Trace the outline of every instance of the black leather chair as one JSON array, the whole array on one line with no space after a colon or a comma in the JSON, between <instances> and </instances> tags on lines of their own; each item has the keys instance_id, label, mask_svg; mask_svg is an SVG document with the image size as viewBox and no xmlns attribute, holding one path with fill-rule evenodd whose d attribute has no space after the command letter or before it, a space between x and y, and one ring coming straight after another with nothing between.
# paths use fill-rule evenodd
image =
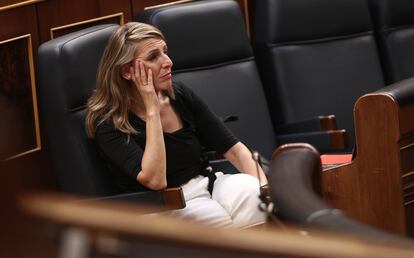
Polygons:
<instances>
[{"instance_id":1,"label":"black leather chair","mask_svg":"<svg viewBox=\"0 0 414 258\"><path fill-rule=\"evenodd\" d=\"M47 142L47 147L52 159L54 168L58 176L62 192L84 195L91 197L104 197L108 199L133 200L162 204L173 208L182 206L182 194L179 190L169 189L162 192L143 192L113 196L119 193L112 175L107 171L103 161L98 154L92 141L86 135L84 122L86 102L95 87L97 67L107 41L118 25L99 25L68 34L44 43L38 48L38 62L37 66L39 103L41 111L43 126ZM164 203L171 198L171 194L178 196L177 203Z\"/></svg>"},{"instance_id":2,"label":"black leather chair","mask_svg":"<svg viewBox=\"0 0 414 258\"><path fill-rule=\"evenodd\" d=\"M228 126L247 146L258 151L268 159L276 146L276 138L271 121L262 86L257 70L254 55L245 28L243 16L237 3L229 0L220 0L216 1L199 1L146 10L137 15L137 21L148 23L158 27L164 34L167 41L169 54L174 63L173 70L174 78L186 84L208 103L211 108L221 117L237 117L237 121L229 122ZM331 144L330 133L326 131L322 132L317 124L308 140L317 145L321 151L332 148ZM298 141L298 137L305 136L300 133L295 135L287 128L285 140ZM302 129L300 125L298 132ZM316 124L320 122L318 118Z\"/></svg>"},{"instance_id":3,"label":"black leather chair","mask_svg":"<svg viewBox=\"0 0 414 258\"><path fill-rule=\"evenodd\" d=\"M414 42L414 2L407 0L368 0L374 23L374 26L382 59L387 82L389 84L414 76L414 50L413 46Z\"/></svg>"},{"instance_id":4,"label":"black leather chair","mask_svg":"<svg viewBox=\"0 0 414 258\"><path fill-rule=\"evenodd\" d=\"M354 220L347 216L341 211L332 207L319 197L321 170L320 155L314 147L308 144L297 143L299 144L287 144L279 147L272 155L271 168L269 175L270 195L277 208L277 214L283 221L301 226L306 228L321 229L344 233L359 238L371 238L374 242L385 243L394 242L399 243L412 244L413 242L407 239L372 227Z\"/></svg>"},{"instance_id":5,"label":"black leather chair","mask_svg":"<svg viewBox=\"0 0 414 258\"><path fill-rule=\"evenodd\" d=\"M351 148L354 143L353 106L357 98L365 93L373 91L384 86L384 81L376 45L373 34L368 6L365 1L357 0L314 0L310 1L296 0L258 0L256 4L254 47L260 74L264 85L274 126L306 119L318 115L335 114L338 126L347 130Z\"/></svg>"}]
</instances>

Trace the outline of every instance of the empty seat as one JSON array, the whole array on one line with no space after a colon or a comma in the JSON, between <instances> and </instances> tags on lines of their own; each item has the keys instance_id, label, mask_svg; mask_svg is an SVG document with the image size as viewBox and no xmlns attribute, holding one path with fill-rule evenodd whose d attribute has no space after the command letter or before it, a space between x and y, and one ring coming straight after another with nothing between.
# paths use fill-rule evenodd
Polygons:
<instances>
[{"instance_id":1,"label":"empty seat","mask_svg":"<svg viewBox=\"0 0 414 258\"><path fill-rule=\"evenodd\" d=\"M376 44L374 38L367 2L359 0L314 0L310 1L296 0L261 0L256 2L256 17L254 43L258 66L265 90L274 126L298 121L319 115L335 114L339 128L344 128L348 131L350 146L354 143L352 110L356 99L365 93L373 91L384 86L384 82Z\"/></svg>"},{"instance_id":2,"label":"empty seat","mask_svg":"<svg viewBox=\"0 0 414 258\"><path fill-rule=\"evenodd\" d=\"M379 47L384 67L387 83L391 83L414 76L414 1L404 0L370 0L368 1L371 11Z\"/></svg>"}]
</instances>

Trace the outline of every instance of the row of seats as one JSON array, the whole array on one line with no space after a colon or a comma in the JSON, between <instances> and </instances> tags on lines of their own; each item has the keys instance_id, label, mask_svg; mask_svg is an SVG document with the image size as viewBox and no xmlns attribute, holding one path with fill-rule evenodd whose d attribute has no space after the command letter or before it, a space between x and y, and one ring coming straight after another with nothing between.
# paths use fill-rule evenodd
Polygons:
<instances>
[{"instance_id":1,"label":"row of seats","mask_svg":"<svg viewBox=\"0 0 414 258\"><path fill-rule=\"evenodd\" d=\"M174 63L173 70L175 79L182 82L190 87L210 105L218 115L223 117L235 116L239 119L228 124L231 130L244 142L252 148L260 151L268 159L273 151L281 143L296 141L304 141L317 146L320 151L327 151L331 149L340 148L345 144L334 145L331 140L332 132L322 131L320 125L316 125L309 128L300 127L297 131L293 129L282 134L275 134L276 129L271 118L272 109L268 108L263 85L260 78L254 53L246 32L243 16L236 1L220 0L218 1L199 1L146 10L139 14L136 20L154 25L164 33L169 49L169 54ZM312 116L304 117L300 121L306 121L322 114L318 113ZM312 120L318 123L319 119Z\"/></svg>"},{"instance_id":2,"label":"row of seats","mask_svg":"<svg viewBox=\"0 0 414 258\"><path fill-rule=\"evenodd\" d=\"M286 85L282 92L292 89L297 93L303 93L300 98L288 93L281 104L289 103L288 99L301 101L286 109L293 114L297 104L311 105L302 109L307 111L314 107L322 108L297 119L333 112L336 106L346 107L345 101L350 101L366 91L372 91L385 85L380 66L377 49L372 31L366 30L372 25L356 25L357 21L368 21L358 16L366 13L367 9L363 1L351 0L331 0L297 1L259 0L256 7L259 13L261 3L270 14L268 20L275 20L275 13L270 12L272 5L283 7L282 16L287 15L289 22L280 28L288 27L290 32L283 34L274 34L276 39L283 39L296 33L294 29L316 22L317 15L304 20L303 24L299 24L303 15L317 14L332 6L331 18L338 16L339 21L352 16L352 22L332 24L326 19L318 23L348 32L347 25L351 24L351 36L336 37L326 40L293 39L273 44L264 44L262 49L269 52L261 55L258 40L255 53L246 35L245 26L239 7L234 1L226 0L210 1L206 0L145 11L138 16L137 20L154 24L162 30L166 36L170 55L174 62L174 78L185 83L209 103L219 116L237 116L239 120L227 124L239 137L251 147L260 150L267 158L280 142L281 136L273 134L278 123L272 123L271 115L276 116L272 107L281 103L268 93L270 86ZM85 104L95 86L96 69L106 42L118 25L100 25L57 38L42 45L38 54L38 72L39 102L49 150L63 190L72 193L102 196L116 193L113 177L106 173L104 163L97 154L93 144L86 136L84 129ZM263 74L265 70L260 64L265 57L272 57L267 66L270 75L277 75L277 84L268 84ZM331 35L329 30L303 29L297 37L316 32L320 35ZM308 139L326 136L326 132L315 130L300 135ZM164 202L157 195L144 197L150 201ZM299 88L299 82L316 87L309 90ZM302 12L296 13L283 9L291 5ZM310 7L311 3L323 3L327 5L323 8ZM331 83L325 88L317 88L326 82ZM353 101L348 108L352 118ZM342 117L338 110L337 116L341 126ZM260 29L256 28L255 38L259 37ZM259 78L258 61L263 80ZM341 17L333 9L345 13ZM365 84L372 88L362 89ZM332 107L325 103L331 100ZM361 91L356 95L355 87ZM257 25L260 17L266 17L257 15ZM294 139L298 140L301 136L296 135ZM129 196L117 196L124 199ZM324 95L327 91L332 95ZM321 66L322 61L328 62Z\"/></svg>"},{"instance_id":3,"label":"row of seats","mask_svg":"<svg viewBox=\"0 0 414 258\"><path fill-rule=\"evenodd\" d=\"M288 122L293 122L317 115L331 113L336 115L339 127L348 130L351 147L355 144L352 111L356 99L363 94L379 89L386 85L414 75L414 51L411 45L414 41L414 2L405 0L314 0L310 1L292 0L265 0L256 2L256 19L254 41L255 50L260 72L274 123L275 126Z\"/></svg>"},{"instance_id":4,"label":"row of seats","mask_svg":"<svg viewBox=\"0 0 414 258\"><path fill-rule=\"evenodd\" d=\"M322 115L335 114L339 126L348 132L349 148L353 147L355 142L352 110L356 99L363 94L377 90L392 82L414 75L414 64L409 54L410 28L402 25L411 22L410 12L406 11L401 16L401 10L410 10L413 4L405 0L392 1L382 0L363 1L359 0L314 0L310 1L292 0L271 0L255 1L255 20L254 35L251 41L254 53L247 41L238 8L229 6L231 1L211 1L208 0L148 10L138 15L137 20L153 24L161 29L166 35L172 58L175 63L174 69L177 78L188 83L208 101L219 114L240 116L239 124L230 125L235 132L251 146L267 154L276 145L287 142L303 141L318 145L322 140L309 139L309 135L271 135L285 124L296 123ZM251 140L249 134L256 130L267 139L267 143L262 143L257 139ZM264 106L256 103L263 102L257 95L257 89L262 84L267 102ZM223 101L218 100L212 87L221 88ZM242 62L251 64L242 68L227 65ZM250 96L251 99L242 99L240 94L230 96L233 91ZM210 69L211 67L232 67L230 72L220 69ZM325 145L317 149L324 151L333 147ZM256 78L256 64L262 82ZM242 107L249 102L259 106ZM256 122L245 117L257 116ZM266 105L269 109L270 122L267 118ZM241 75L240 69L244 70L248 77ZM385 42L379 45L383 51L379 51L377 42ZM250 95L249 87L256 92ZM272 130L260 129L258 125ZM195 74L196 69L200 75Z\"/></svg>"},{"instance_id":5,"label":"row of seats","mask_svg":"<svg viewBox=\"0 0 414 258\"><path fill-rule=\"evenodd\" d=\"M375 41L367 2L359 0L314 0L310 1L292 0L265 0L256 2L256 21L254 42L258 63L273 119L276 125L288 122L293 122L317 115L331 113L336 115L338 126L347 130L351 146L354 145L353 106L357 98L365 93L377 90L385 85L379 57Z\"/></svg>"},{"instance_id":6,"label":"row of seats","mask_svg":"<svg viewBox=\"0 0 414 258\"><path fill-rule=\"evenodd\" d=\"M414 77L393 84L378 91L364 95L357 100L354 110L356 141L358 152L354 160L345 164L326 167L321 172L320 157L313 147L305 144L288 144L278 148L272 156L272 166L269 174L272 199L278 208L279 216L289 221L303 225L356 233L363 235L371 234L359 225L346 219L343 213L352 218L377 228L405 236L414 237L414 176L412 172L414 168L413 156L414 152L414 125L412 117L414 110Z\"/></svg>"},{"instance_id":7,"label":"row of seats","mask_svg":"<svg viewBox=\"0 0 414 258\"><path fill-rule=\"evenodd\" d=\"M312 132L275 135L275 125L271 119L272 108L268 109L264 88L257 69L256 58L245 30L244 20L236 1L226 0L209 1L205 0L147 10L138 15L137 20L153 24L164 32L169 46L169 54L174 62L174 78L185 83L210 104L217 114L223 117L236 116L238 120L227 124L237 136L250 147L260 151L265 157L269 158L273 150L287 138L291 141L303 141L320 146L319 150L335 148L330 140L331 132L318 129L308 129ZM103 165L96 153L93 145L87 138L84 131L85 104L94 88L96 70L103 49L110 34L116 29L117 25L102 25L80 31L57 38L42 45L39 50L38 74L39 100L49 149L65 190L76 193L91 193L97 195L108 193L108 185L111 185L111 178L102 178ZM311 99L317 99L316 103L323 103L327 98L319 96L325 92L316 92L314 95L312 90L302 104L311 103ZM348 78L350 86L353 78L357 76L350 72L349 76L328 79L334 83L332 87ZM360 6L359 1L335 0L335 2L354 3L353 8L339 8L352 11L351 17ZM338 50L331 57L332 61L339 55L343 56L343 48L328 45L328 49ZM293 50L303 48L296 46L282 46L282 57ZM344 93L334 95L336 106L343 106ZM283 3L283 1L264 1L258 1L257 11L260 12L259 4ZM368 39L361 43L372 55L372 48L365 46L372 41ZM323 104L326 114L335 111L333 107ZM338 70L356 70L349 65L343 69L340 65ZM361 69L373 65L367 61ZM278 101L270 98L270 107ZM300 3L304 1L291 0L287 3ZM279 68L287 75L289 74L286 68ZM371 87L381 87L382 85L367 84ZM322 111L317 110L314 115L320 115ZM310 67L305 67L299 70L307 71ZM324 78L314 79L324 82ZM352 104L348 110L352 114ZM364 81L357 85L366 85ZM326 5L332 0L325 0ZM323 76L332 73L327 71ZM299 74L295 78L304 77ZM323 47L315 48L322 51ZM345 54L348 58L353 55Z\"/></svg>"},{"instance_id":8,"label":"row of seats","mask_svg":"<svg viewBox=\"0 0 414 258\"><path fill-rule=\"evenodd\" d=\"M369 5L373 22L375 35L380 52L380 56L384 69L386 83L389 84L414 76L414 49L411 47L414 42L414 2L407 0L367 0Z\"/></svg>"}]
</instances>

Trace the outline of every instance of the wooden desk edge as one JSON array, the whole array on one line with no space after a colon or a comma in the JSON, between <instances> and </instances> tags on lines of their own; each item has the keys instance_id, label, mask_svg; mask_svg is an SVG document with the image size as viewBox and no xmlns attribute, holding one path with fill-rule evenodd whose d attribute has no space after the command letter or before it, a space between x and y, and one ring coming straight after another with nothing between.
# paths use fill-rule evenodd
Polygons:
<instances>
[{"instance_id":1,"label":"wooden desk edge","mask_svg":"<svg viewBox=\"0 0 414 258\"><path fill-rule=\"evenodd\" d=\"M277 255L284 254L310 257L412 257L414 253L414 248L402 246L381 245L365 242L328 234L312 234L311 238L303 237L296 231L281 232L274 230L259 231L255 230L216 229L205 227L184 221L162 216L144 216L138 218L139 214L146 211L145 207L123 203L103 202L90 203L74 202L72 198L66 196L47 193L33 194L21 197L21 207L28 214L57 223L131 235L138 239L146 241L152 240L165 242L171 244L203 248L212 248L242 253L248 253L262 255Z\"/></svg>"}]
</instances>

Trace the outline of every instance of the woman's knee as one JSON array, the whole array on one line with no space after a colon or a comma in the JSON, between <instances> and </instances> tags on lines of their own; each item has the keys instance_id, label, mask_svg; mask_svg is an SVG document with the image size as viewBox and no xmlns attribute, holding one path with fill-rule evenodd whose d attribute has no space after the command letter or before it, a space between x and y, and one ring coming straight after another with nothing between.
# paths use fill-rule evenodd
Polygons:
<instances>
[{"instance_id":1,"label":"woman's knee","mask_svg":"<svg viewBox=\"0 0 414 258\"><path fill-rule=\"evenodd\" d=\"M240 174L228 175L224 175L218 178L217 179L214 185L213 198L216 197L232 195L258 195L260 191L259 190L260 185L258 179L250 175L241 173Z\"/></svg>"},{"instance_id":2,"label":"woman's knee","mask_svg":"<svg viewBox=\"0 0 414 258\"><path fill-rule=\"evenodd\" d=\"M261 201L259 197L259 182L257 178L246 174L237 174L235 175L226 175L227 177L221 178L214 187L213 194L213 199L215 199L228 211L232 218L235 227L245 227L261 223L265 221L266 215L258 208Z\"/></svg>"}]
</instances>

